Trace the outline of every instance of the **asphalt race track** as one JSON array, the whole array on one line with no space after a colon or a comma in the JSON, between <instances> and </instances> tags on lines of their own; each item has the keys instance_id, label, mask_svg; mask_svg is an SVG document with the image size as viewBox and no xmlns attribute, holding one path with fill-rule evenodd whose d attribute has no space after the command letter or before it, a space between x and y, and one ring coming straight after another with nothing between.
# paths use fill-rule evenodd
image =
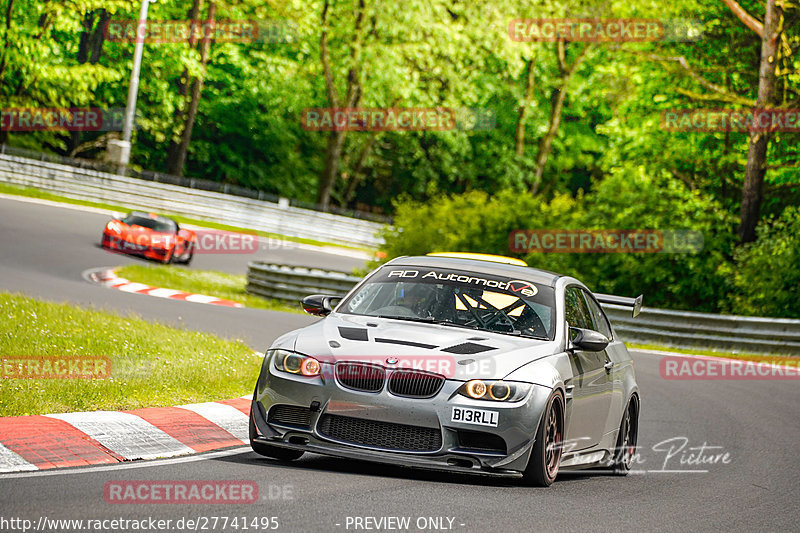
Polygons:
<instances>
[{"instance_id":1,"label":"asphalt race track","mask_svg":"<svg viewBox=\"0 0 800 533\"><path fill-rule=\"evenodd\" d=\"M99 246L101 233L110 216L73 207L60 207L0 198L0 290L18 292L53 301L67 301L86 306L90 305L126 313L135 313L145 318L215 333L228 338L242 338L255 348L262 350L278 335L314 320L310 317L252 309L218 309L213 306L172 301L142 295L128 294L87 283L80 274L90 268L131 264L156 264L151 261L106 251ZM314 252L292 247L292 243L286 243L286 247L264 245L257 253L239 254L196 254L190 268L246 274L248 261L261 260L349 271L364 264L363 260L333 254Z\"/></svg>"},{"instance_id":2,"label":"asphalt race track","mask_svg":"<svg viewBox=\"0 0 800 533\"><path fill-rule=\"evenodd\" d=\"M178 519L277 517L277 531L366 531L376 523L362 518L410 517L409 531L521 532L536 531L796 531L800 522L796 453L800 439L800 421L797 416L800 394L797 381L666 381L659 376L659 355L635 353L636 369L642 396L638 461L629 477L620 478L598 473L562 474L550 489L525 488L511 481L419 471L309 455L289 465L263 458L245 448L178 459L0 476L1 517L64 519L172 519L173 528ZM80 278L86 268L126 264L138 260L111 254L96 247L106 215L0 199L0 288L47 299L108 308L245 340L256 349L264 349L277 335L312 320L299 315L201 305L123 293L92 285ZM260 501L254 504L224 505L108 504L104 497L104 483L127 480L252 480L259 485ZM357 260L294 249L259 252L273 261L351 268ZM244 272L249 256L198 256L191 268Z\"/></svg>"}]
</instances>

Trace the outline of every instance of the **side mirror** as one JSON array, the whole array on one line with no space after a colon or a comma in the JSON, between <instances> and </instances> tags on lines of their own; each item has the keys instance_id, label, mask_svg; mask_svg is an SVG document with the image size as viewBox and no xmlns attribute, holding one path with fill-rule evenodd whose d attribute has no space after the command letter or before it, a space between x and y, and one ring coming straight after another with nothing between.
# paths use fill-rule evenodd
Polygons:
<instances>
[{"instance_id":1,"label":"side mirror","mask_svg":"<svg viewBox=\"0 0 800 533\"><path fill-rule=\"evenodd\" d=\"M341 297L326 295L318 295L307 295L302 301L302 306L305 312L312 315L324 317L331 313L334 307L341 301Z\"/></svg>"},{"instance_id":2,"label":"side mirror","mask_svg":"<svg viewBox=\"0 0 800 533\"><path fill-rule=\"evenodd\" d=\"M570 347L592 352L598 352L606 349L610 341L602 334L593 330L571 327L569 329Z\"/></svg>"}]
</instances>

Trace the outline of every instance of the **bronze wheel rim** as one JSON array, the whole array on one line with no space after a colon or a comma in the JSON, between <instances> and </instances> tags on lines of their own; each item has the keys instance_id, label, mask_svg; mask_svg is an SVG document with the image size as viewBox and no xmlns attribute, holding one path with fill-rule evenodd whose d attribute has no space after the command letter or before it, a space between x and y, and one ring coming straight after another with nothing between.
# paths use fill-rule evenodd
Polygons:
<instances>
[{"instance_id":1,"label":"bronze wheel rim","mask_svg":"<svg viewBox=\"0 0 800 533\"><path fill-rule=\"evenodd\" d=\"M634 419L636 406L632 400L625 412L625 416L623 420L622 428L622 432L621 453L622 451L621 463L626 469L630 469L632 464L636 449L637 433Z\"/></svg>"},{"instance_id":2,"label":"bronze wheel rim","mask_svg":"<svg viewBox=\"0 0 800 533\"><path fill-rule=\"evenodd\" d=\"M563 427L563 422L562 409L560 401L556 397L553 401L548 412L545 430L545 467L547 474L550 479L554 479L558 473L560 461L562 453Z\"/></svg>"}]
</instances>

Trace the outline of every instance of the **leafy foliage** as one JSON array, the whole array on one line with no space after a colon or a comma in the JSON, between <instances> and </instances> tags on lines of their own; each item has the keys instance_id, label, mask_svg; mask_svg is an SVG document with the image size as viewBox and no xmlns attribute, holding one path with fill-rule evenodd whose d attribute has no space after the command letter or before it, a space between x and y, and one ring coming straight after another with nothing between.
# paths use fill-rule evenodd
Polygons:
<instances>
[{"instance_id":1,"label":"leafy foliage","mask_svg":"<svg viewBox=\"0 0 800 533\"><path fill-rule=\"evenodd\" d=\"M420 254L438 251L460 251L510 255L509 235L514 229L623 229L690 230L703 234L703 249L701 253L532 253L523 257L530 266L579 277L595 291L631 295L646 294L647 305L692 310L715 311L729 289L725 274L720 268L733 251L732 227L736 222L712 198L697 191L688 191L680 182L668 177L658 179L651 177L641 169L637 172L618 172L602 182L594 194L575 198L561 193L546 202L539 196L505 190L493 195L475 191L461 195L441 197L426 204L411 200L398 203L396 210L395 227L384 232L386 257Z\"/></svg>"},{"instance_id":2,"label":"leafy foliage","mask_svg":"<svg viewBox=\"0 0 800 533\"><path fill-rule=\"evenodd\" d=\"M757 240L738 249L734 254L734 263L725 269L733 289L724 304L726 310L749 315L773 316L793 318L800 318L800 306L797 301L800 297L800 210L796 207L788 207L778 216L759 226Z\"/></svg>"},{"instance_id":3,"label":"leafy foliage","mask_svg":"<svg viewBox=\"0 0 800 533\"><path fill-rule=\"evenodd\" d=\"M244 186L312 203L318 197L330 134L302 128L303 109L331 105L323 65L322 34L326 32L332 86L340 96L357 80L359 107L442 107L483 110L494 118L488 128L470 130L349 132L343 142L330 196L335 206L395 214L406 243L389 234L388 254L451 248L503 252L509 229L560 227L637 227L697 229L706 236L704 253L684 256L529 257L530 262L597 280L598 289L631 292L647 287L651 303L698 309L747 308L744 297L730 300L733 236L740 211L750 135L746 132L674 132L663 128L661 114L670 109L751 108L758 97L761 37L718 0L649 0L633 3L614 0L600 4L581 0L494 0L487 2L454 2L450 0L283 0L279 2L216 2L216 20L255 20L281 29L274 37L245 42L213 41L184 174ZM8 0L0 14L0 105L4 107L125 107L134 43L103 39L103 20L136 20L139 0ZM180 85L203 70L199 52L187 42L145 43L132 156L133 167L165 171L169 145L183 129L180 113L187 104ZM580 43L516 42L508 34L513 18L637 18L691 22L693 38L643 42ZM800 203L800 133L779 131L769 138L762 215L771 218ZM783 20L776 71L775 104L790 109L800 108L800 11L795 2L780 2ZM87 158L102 158L105 138L98 132L0 132L0 142ZM192 0L151 3L149 20L186 20ZM762 22L764 2L742 0L741 7ZM554 135L549 135L558 99L563 101ZM738 269L746 258L758 258L737 251ZM323 6L330 6L323 25Z\"/></svg>"}]
</instances>

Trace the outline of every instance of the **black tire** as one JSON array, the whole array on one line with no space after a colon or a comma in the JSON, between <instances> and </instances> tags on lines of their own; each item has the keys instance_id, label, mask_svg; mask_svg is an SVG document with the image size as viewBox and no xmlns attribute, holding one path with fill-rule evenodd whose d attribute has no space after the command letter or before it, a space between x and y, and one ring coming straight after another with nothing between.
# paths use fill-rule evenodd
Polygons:
<instances>
[{"instance_id":1,"label":"black tire","mask_svg":"<svg viewBox=\"0 0 800 533\"><path fill-rule=\"evenodd\" d=\"M630 400L623 415L614 452L614 456L612 466L613 475L626 476L631 469L636 452L638 437L638 426L639 404L637 396L633 396Z\"/></svg>"},{"instance_id":2,"label":"black tire","mask_svg":"<svg viewBox=\"0 0 800 533\"><path fill-rule=\"evenodd\" d=\"M168 252L168 253L161 262L164 264L170 264L173 262L174 256L174 248Z\"/></svg>"},{"instance_id":3,"label":"black tire","mask_svg":"<svg viewBox=\"0 0 800 533\"><path fill-rule=\"evenodd\" d=\"M194 252L194 244L191 244L189 250L189 254L188 258L182 263L188 266L191 262L193 258Z\"/></svg>"},{"instance_id":4,"label":"black tire","mask_svg":"<svg viewBox=\"0 0 800 533\"><path fill-rule=\"evenodd\" d=\"M562 445L564 433L564 401L562 393L556 390L548 400L536 433L534 445L523 477L526 483L534 486L545 487L549 486L556 480L563 450Z\"/></svg>"},{"instance_id":5,"label":"black tire","mask_svg":"<svg viewBox=\"0 0 800 533\"><path fill-rule=\"evenodd\" d=\"M301 450L296 450L272 446L255 440L256 434L255 424L251 414L249 424L249 433L251 448L260 455L283 461L290 461L298 459L305 453Z\"/></svg>"}]
</instances>

